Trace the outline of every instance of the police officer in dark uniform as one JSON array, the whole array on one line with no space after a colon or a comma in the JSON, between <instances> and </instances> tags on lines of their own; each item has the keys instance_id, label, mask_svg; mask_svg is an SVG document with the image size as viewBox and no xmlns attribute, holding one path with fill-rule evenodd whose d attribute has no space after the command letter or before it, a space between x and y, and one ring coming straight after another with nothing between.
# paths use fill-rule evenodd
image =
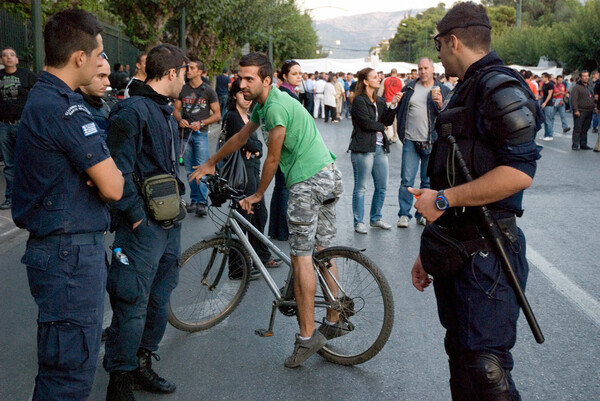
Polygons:
<instances>
[{"instance_id":1,"label":"police officer in dark uniform","mask_svg":"<svg viewBox=\"0 0 600 401\"><path fill-rule=\"evenodd\" d=\"M105 140L106 136L107 123L110 111L110 107L104 99L106 92L106 90L110 84L108 77L110 74L110 67L106 55L102 65L98 70L91 83L76 90L76 92L82 95L83 99L84 105L92 115L93 118L96 124L101 131L101 134Z\"/></svg>"},{"instance_id":2,"label":"police officer in dark uniform","mask_svg":"<svg viewBox=\"0 0 600 401\"><path fill-rule=\"evenodd\" d=\"M161 220L148 209L140 187L143 182L158 175L171 175L176 180L180 193L184 192L184 184L177 177L177 165L175 151L178 147L177 128L170 99L177 98L185 82L187 59L181 50L169 44L162 44L152 49L147 56L146 65L147 81L130 88L130 97L115 105L109 118L107 144L125 178L125 188L122 200L113 204L111 227L115 232L114 249L121 248L121 258L113 257L108 276L107 287L113 311L113 318L107 333L104 367L110 374L106 401L133 400L134 384L148 391L171 394L177 388L174 384L160 377L152 368L152 360L166 329L170 294L177 284L181 226L177 222ZM184 218L186 213L182 205L181 210Z\"/></svg>"},{"instance_id":3,"label":"police officer in dark uniform","mask_svg":"<svg viewBox=\"0 0 600 401\"><path fill-rule=\"evenodd\" d=\"M92 387L99 352L107 267L103 236L109 225L109 214L106 202L121 199L124 182L92 117L83 105L81 96L73 90L90 83L102 61L102 27L93 15L81 10L66 10L51 16L46 25L44 35L47 67L32 90L23 112L16 143L15 189L13 195L13 218L18 227L27 229L30 234L22 263L26 265L31 293L38 306L38 373L32 400L86 400Z\"/></svg>"},{"instance_id":4,"label":"police officer in dark uniform","mask_svg":"<svg viewBox=\"0 0 600 401\"><path fill-rule=\"evenodd\" d=\"M428 273L432 274L440 321L446 329L445 345L450 367L450 385L453 400L521 400L510 374L514 364L510 351L516 340L516 327L519 310L517 300L482 226L478 206L487 205L503 234L504 246L520 283L524 289L528 273L524 235L516 225L516 218L522 215L521 203L524 189L531 185L540 151L533 140L544 118L527 85L515 71L505 66L495 52L490 52L491 27L484 7L470 2L455 4L437 25L436 47L447 74L461 78L449 102L436 121L436 132L452 133L475 180L467 183L455 161L453 148L442 138L434 146L428 170L432 189L410 189L412 194L419 196L415 206L430 224L426 229L452 239L467 251L442 271L434 269L453 258L448 250L441 252L441 245L432 245L432 236L423 233L420 254L412 269L413 285L422 292L432 281Z\"/></svg>"}]
</instances>

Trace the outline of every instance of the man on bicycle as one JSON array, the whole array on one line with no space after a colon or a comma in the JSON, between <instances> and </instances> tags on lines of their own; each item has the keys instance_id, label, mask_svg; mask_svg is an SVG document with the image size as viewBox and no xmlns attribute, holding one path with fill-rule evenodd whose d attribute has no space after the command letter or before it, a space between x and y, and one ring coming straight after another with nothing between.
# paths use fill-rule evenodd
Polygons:
<instances>
[{"instance_id":1,"label":"man on bicycle","mask_svg":"<svg viewBox=\"0 0 600 401\"><path fill-rule=\"evenodd\" d=\"M261 201L279 165L284 174L289 191L288 214L291 255L294 277L294 292L297 303L300 332L296 337L293 354L284 361L287 368L296 368L325 345L328 339L338 337L348 332L348 323L340 319L339 313L328 309L327 314L318 330L314 327L314 299L316 291L316 278L313 270L312 255L315 247L319 250L329 246L336 234L336 218L335 205L342 192L341 174L334 166L335 156L327 149L312 117L298 101L272 86L273 66L264 54L250 53L240 60L239 77L241 81L240 88L246 100L254 100L257 104L249 122L204 164L196 168L189 178L198 180L206 174L213 174L218 161L242 147L254 131L261 126L264 138L268 146L268 153L264 163L260 183L256 193L240 201L240 205L246 212L252 213L253 204Z\"/></svg>"}]
</instances>

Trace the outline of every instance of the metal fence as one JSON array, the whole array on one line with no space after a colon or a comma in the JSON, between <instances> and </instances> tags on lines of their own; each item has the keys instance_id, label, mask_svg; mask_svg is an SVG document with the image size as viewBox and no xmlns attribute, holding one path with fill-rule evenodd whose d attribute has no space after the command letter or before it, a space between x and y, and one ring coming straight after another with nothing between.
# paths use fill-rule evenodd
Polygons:
<instances>
[{"instance_id":1,"label":"metal fence","mask_svg":"<svg viewBox=\"0 0 600 401\"><path fill-rule=\"evenodd\" d=\"M33 42L32 37L31 22L10 14L4 10L0 9L0 48L13 47L19 57L20 67L31 67L33 63Z\"/></svg>"},{"instance_id":2,"label":"metal fence","mask_svg":"<svg viewBox=\"0 0 600 401\"><path fill-rule=\"evenodd\" d=\"M10 47L14 48L19 58L19 65L22 67L31 67L33 63L33 41L32 36L31 21L11 14L5 11L0 9L0 48L6 47ZM114 63L129 64L131 68L132 75L135 68L135 63L137 56L141 53L118 28L102 23L104 30L102 34L105 53L109 56L111 67Z\"/></svg>"}]
</instances>

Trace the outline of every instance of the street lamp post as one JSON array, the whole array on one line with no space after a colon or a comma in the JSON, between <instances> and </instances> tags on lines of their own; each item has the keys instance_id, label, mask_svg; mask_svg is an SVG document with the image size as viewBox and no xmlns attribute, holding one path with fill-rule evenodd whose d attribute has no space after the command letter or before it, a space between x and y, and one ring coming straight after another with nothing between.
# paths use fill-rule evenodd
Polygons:
<instances>
[{"instance_id":1,"label":"street lamp post","mask_svg":"<svg viewBox=\"0 0 600 401\"><path fill-rule=\"evenodd\" d=\"M408 33L408 42L409 40L408 49L408 62L410 63L412 59L411 56L411 33L409 28L408 30L408 24L404 22L400 24L407 29Z\"/></svg>"}]
</instances>

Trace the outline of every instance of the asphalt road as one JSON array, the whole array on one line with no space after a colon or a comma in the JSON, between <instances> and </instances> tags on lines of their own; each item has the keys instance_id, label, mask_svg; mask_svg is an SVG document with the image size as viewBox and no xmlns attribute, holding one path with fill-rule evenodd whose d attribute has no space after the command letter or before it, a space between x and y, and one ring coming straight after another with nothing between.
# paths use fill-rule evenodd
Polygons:
<instances>
[{"instance_id":1,"label":"asphalt road","mask_svg":"<svg viewBox=\"0 0 600 401\"><path fill-rule=\"evenodd\" d=\"M351 122L345 119L339 124L324 124L320 119L317 124L328 146L338 157L337 164L344 176L345 192L338 206L338 244L360 248L380 266L391 284L395 302L395 324L390 339L379 355L364 364L352 367L341 367L313 355L300 369L290 370L283 367L283 359L292 352L294 334L297 330L295 319L277 314L274 337L264 339L254 335L255 328L267 328L272 297L264 281L252 282L245 298L235 312L221 324L205 332L188 335L169 326L159 351L161 360L153 364L158 372L179 386L174 394L164 395L136 392L137 400L302 400L325 399L365 400L449 400L448 373L443 344L443 331L438 321L433 289L420 294L410 284L410 269L417 254L421 228L412 221L409 228L389 230L371 229L367 235L354 234L351 214L352 170L347 149L351 131ZM570 136L557 133L554 142L539 142L544 148L533 186L525 192L525 213L519 222L527 237L531 270L526 293L546 338L541 346L535 342L523 317L519 321L518 341L513 353L515 360L514 378L524 400L600 400L600 394L600 249L599 244L600 154L589 151L570 151ZM0 292L2 301L0 311L0 400L27 400L30 396L36 371L36 307L29 293L25 269L20 260L25 248L26 234L12 225L9 212L0 211ZM388 191L383 212L385 220L395 225L397 218L397 192L400 180L401 147L399 143L392 146ZM207 218L187 217L183 228L182 249L213 234L215 225ZM104 400L108 377L99 360L95 383L90 400ZM271 270L279 283L285 278L285 270ZM110 312L107 301L105 320L109 320ZM286 243L276 243L284 250L289 249ZM591 146L598 136L590 133Z\"/></svg>"}]
</instances>

